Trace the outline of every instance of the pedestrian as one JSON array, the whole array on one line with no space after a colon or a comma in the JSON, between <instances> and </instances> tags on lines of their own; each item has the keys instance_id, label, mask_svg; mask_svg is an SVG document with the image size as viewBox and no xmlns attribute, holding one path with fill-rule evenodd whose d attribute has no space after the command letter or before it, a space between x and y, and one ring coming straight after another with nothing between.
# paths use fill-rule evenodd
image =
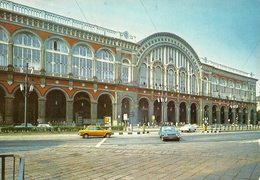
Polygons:
<instances>
[{"instance_id":1,"label":"pedestrian","mask_svg":"<svg viewBox=\"0 0 260 180\"><path fill-rule=\"evenodd\" d=\"M145 124L144 122L142 127L143 135L145 132Z\"/></svg>"}]
</instances>

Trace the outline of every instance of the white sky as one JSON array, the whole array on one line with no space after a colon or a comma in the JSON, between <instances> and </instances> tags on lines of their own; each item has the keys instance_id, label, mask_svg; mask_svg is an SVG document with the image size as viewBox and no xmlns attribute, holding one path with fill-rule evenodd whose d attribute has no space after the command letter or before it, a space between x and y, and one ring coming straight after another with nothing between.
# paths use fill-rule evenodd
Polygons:
<instances>
[{"instance_id":1,"label":"white sky","mask_svg":"<svg viewBox=\"0 0 260 180\"><path fill-rule=\"evenodd\" d=\"M192 46L199 57L206 57L210 60L236 69L255 74L256 79L260 79L260 0L12 0L15 2L29 6L65 16L117 31L127 31L132 35L136 36L137 42L157 32L168 32L173 33L181 37ZM258 80L257 85L257 91L256 95L260 96L260 83Z\"/></svg>"}]
</instances>

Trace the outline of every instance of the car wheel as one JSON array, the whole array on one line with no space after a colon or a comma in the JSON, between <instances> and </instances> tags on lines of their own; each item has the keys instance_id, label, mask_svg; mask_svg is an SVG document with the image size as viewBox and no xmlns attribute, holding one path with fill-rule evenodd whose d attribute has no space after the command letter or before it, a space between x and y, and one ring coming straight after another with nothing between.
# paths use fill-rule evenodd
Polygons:
<instances>
[{"instance_id":1,"label":"car wheel","mask_svg":"<svg viewBox=\"0 0 260 180\"><path fill-rule=\"evenodd\" d=\"M84 139L89 137L89 135L88 134L84 134L83 137Z\"/></svg>"},{"instance_id":2,"label":"car wheel","mask_svg":"<svg viewBox=\"0 0 260 180\"><path fill-rule=\"evenodd\" d=\"M189 129L188 132L191 132L191 129Z\"/></svg>"},{"instance_id":3,"label":"car wheel","mask_svg":"<svg viewBox=\"0 0 260 180\"><path fill-rule=\"evenodd\" d=\"M111 135L110 134L106 134L105 136L106 138L110 138Z\"/></svg>"}]
</instances>

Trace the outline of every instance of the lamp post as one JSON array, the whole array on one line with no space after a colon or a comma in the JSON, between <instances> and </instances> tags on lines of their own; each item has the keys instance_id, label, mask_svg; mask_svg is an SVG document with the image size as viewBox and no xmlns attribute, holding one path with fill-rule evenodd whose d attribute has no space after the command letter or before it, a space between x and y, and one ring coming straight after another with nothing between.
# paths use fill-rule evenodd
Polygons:
<instances>
[{"instance_id":1,"label":"lamp post","mask_svg":"<svg viewBox=\"0 0 260 180\"><path fill-rule=\"evenodd\" d=\"M27 100L30 93L31 92L33 91L33 84L29 85L31 86L29 88L28 77L28 63L26 63L26 73L25 82L23 85L21 82L20 87L20 89L22 92L24 96L24 120L25 126L27 129Z\"/></svg>"}]
</instances>

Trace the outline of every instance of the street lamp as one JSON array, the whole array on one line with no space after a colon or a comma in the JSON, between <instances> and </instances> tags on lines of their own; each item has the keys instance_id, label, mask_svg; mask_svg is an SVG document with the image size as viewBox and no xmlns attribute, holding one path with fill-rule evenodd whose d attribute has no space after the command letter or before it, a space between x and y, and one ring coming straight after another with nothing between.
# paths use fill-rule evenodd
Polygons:
<instances>
[{"instance_id":1,"label":"street lamp","mask_svg":"<svg viewBox=\"0 0 260 180\"><path fill-rule=\"evenodd\" d=\"M23 85L21 82L20 87L20 89L22 92L24 96L24 120L25 126L27 129L27 99L30 93L31 91L32 93L34 86L33 88L33 84L29 85L31 86L29 88L28 81L28 62L26 65L26 73L25 82Z\"/></svg>"}]
</instances>

